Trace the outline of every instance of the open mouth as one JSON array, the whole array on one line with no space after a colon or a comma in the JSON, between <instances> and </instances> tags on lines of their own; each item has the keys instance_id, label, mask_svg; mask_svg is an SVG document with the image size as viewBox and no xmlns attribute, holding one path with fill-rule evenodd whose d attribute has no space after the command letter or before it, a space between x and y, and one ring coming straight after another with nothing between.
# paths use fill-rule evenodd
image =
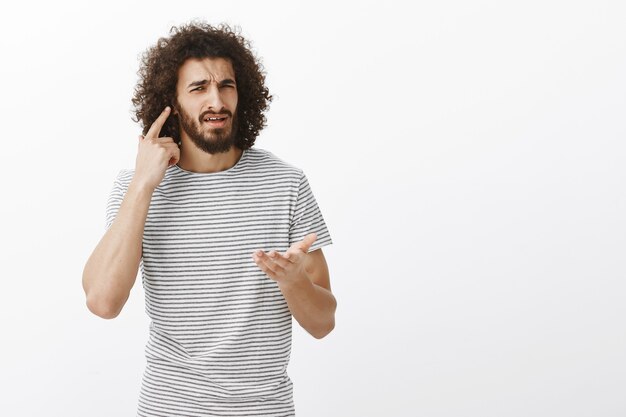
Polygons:
<instances>
[{"instance_id":1,"label":"open mouth","mask_svg":"<svg viewBox=\"0 0 626 417\"><path fill-rule=\"evenodd\" d=\"M226 123L228 116L212 115L208 115L204 117L203 122L208 124L209 126L216 127L223 127Z\"/></svg>"}]
</instances>

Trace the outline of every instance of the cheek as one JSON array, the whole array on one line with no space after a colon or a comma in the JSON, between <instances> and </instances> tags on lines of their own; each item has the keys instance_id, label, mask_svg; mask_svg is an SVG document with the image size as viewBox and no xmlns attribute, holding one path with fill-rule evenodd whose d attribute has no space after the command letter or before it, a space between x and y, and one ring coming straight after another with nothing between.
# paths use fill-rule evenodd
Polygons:
<instances>
[{"instance_id":1,"label":"cheek","mask_svg":"<svg viewBox=\"0 0 626 417\"><path fill-rule=\"evenodd\" d=\"M188 107L188 103L177 101L176 105L175 106L176 112L177 114L184 113L188 113L189 109Z\"/></svg>"},{"instance_id":2,"label":"cheek","mask_svg":"<svg viewBox=\"0 0 626 417\"><path fill-rule=\"evenodd\" d=\"M238 96L236 92L231 92L233 93L230 93L225 96L225 100L228 104L228 107L234 111L237 107L238 101Z\"/></svg>"}]
</instances>

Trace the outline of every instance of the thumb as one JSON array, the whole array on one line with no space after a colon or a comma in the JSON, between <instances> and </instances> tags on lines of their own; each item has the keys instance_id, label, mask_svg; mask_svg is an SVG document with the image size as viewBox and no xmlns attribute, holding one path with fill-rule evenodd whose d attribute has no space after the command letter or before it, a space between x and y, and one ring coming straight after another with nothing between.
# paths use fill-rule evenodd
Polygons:
<instances>
[{"instance_id":1,"label":"thumb","mask_svg":"<svg viewBox=\"0 0 626 417\"><path fill-rule=\"evenodd\" d=\"M317 237L316 233L310 233L304 237L301 243L301 249L306 253L317 238Z\"/></svg>"}]
</instances>

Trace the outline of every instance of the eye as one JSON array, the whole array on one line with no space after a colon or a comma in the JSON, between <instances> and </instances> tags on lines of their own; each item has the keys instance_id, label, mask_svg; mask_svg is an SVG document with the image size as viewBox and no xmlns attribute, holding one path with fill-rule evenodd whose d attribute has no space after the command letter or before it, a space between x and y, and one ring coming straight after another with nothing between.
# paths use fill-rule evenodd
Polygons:
<instances>
[{"instance_id":1,"label":"eye","mask_svg":"<svg viewBox=\"0 0 626 417\"><path fill-rule=\"evenodd\" d=\"M199 87L197 87L191 90L192 91L201 90L205 88L201 86Z\"/></svg>"}]
</instances>

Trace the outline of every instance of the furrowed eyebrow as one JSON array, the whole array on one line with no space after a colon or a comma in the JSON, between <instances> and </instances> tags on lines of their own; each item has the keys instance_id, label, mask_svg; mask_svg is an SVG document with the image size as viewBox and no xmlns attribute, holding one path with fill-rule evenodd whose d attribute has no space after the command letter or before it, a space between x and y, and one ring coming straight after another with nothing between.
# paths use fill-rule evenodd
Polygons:
<instances>
[{"instance_id":1,"label":"furrowed eyebrow","mask_svg":"<svg viewBox=\"0 0 626 417\"><path fill-rule=\"evenodd\" d=\"M206 79L202 79L204 80L195 81L189 84L187 88L206 85L210 82ZM225 79L218 83L219 86L230 85L236 85L235 81L231 79Z\"/></svg>"},{"instance_id":2,"label":"furrowed eyebrow","mask_svg":"<svg viewBox=\"0 0 626 417\"><path fill-rule=\"evenodd\" d=\"M236 85L235 81L231 79L223 79L219 84L219 86L230 85Z\"/></svg>"},{"instance_id":3,"label":"furrowed eyebrow","mask_svg":"<svg viewBox=\"0 0 626 417\"><path fill-rule=\"evenodd\" d=\"M208 80L204 79L204 80L195 81L189 84L188 87L188 88L191 87L199 86L208 84Z\"/></svg>"}]
</instances>

